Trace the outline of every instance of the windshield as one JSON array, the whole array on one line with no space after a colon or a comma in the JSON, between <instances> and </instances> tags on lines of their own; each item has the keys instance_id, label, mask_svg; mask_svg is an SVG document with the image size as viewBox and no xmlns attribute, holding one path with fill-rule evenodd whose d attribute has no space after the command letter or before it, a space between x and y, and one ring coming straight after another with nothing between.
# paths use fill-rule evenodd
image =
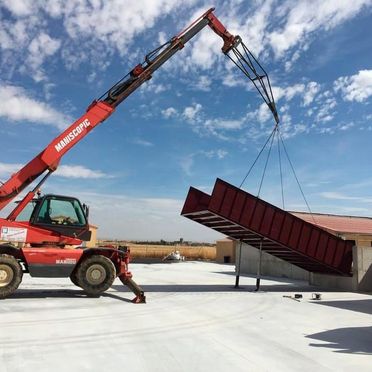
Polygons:
<instances>
[{"instance_id":1,"label":"windshield","mask_svg":"<svg viewBox=\"0 0 372 372\"><path fill-rule=\"evenodd\" d=\"M33 211L37 203L37 200L32 200L32 201L27 204L27 205L16 218L16 221L29 221Z\"/></svg>"}]
</instances>

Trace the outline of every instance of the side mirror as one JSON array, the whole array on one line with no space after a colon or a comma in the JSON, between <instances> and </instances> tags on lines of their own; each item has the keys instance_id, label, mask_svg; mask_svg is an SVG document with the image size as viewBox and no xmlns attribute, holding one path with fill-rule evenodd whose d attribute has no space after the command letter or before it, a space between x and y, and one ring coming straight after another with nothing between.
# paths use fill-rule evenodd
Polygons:
<instances>
[{"instance_id":1,"label":"side mirror","mask_svg":"<svg viewBox=\"0 0 372 372\"><path fill-rule=\"evenodd\" d=\"M89 214L89 206L84 203L83 206L83 210L87 220L88 220Z\"/></svg>"}]
</instances>

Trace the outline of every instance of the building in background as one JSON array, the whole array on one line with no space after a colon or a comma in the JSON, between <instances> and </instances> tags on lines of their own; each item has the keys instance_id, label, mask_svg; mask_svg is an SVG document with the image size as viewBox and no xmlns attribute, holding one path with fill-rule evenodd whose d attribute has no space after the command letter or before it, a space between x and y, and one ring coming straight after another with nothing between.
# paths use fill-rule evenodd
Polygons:
<instances>
[{"instance_id":1,"label":"building in background","mask_svg":"<svg viewBox=\"0 0 372 372\"><path fill-rule=\"evenodd\" d=\"M90 232L91 230L91 237L89 241L85 242L84 242L86 247L90 248L98 246L97 245L97 233L98 227L94 225L90 224L89 227Z\"/></svg>"},{"instance_id":2,"label":"building in background","mask_svg":"<svg viewBox=\"0 0 372 372\"><path fill-rule=\"evenodd\" d=\"M289 212L298 217L310 223L315 224L330 233L347 240L354 240L355 244L358 248L358 258L354 257L353 266L358 265L358 269L365 278L370 278L372 269L370 263L372 260L368 257L371 255L372 239L372 218L367 217L349 216L326 214L298 212ZM328 282L333 287L352 289L360 286L348 281L351 278L342 278L338 277L330 278L320 274L312 274L307 271L262 251L261 270L262 275L302 280L309 280L312 284L327 285ZM259 250L243 242L241 252L241 273L257 275L259 260ZM221 263L225 262L226 256L230 256L232 264L234 261L232 257L239 257L238 251L240 247L240 242L230 239L224 239L216 242L216 261ZM360 252L365 252L364 259ZM236 256L231 253L236 252Z\"/></svg>"}]
</instances>

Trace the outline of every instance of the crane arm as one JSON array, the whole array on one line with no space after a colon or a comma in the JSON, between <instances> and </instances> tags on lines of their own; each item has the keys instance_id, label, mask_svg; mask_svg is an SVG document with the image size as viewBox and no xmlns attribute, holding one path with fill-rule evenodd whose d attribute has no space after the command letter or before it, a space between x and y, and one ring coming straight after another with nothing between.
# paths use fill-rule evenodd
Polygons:
<instances>
[{"instance_id":1,"label":"crane arm","mask_svg":"<svg viewBox=\"0 0 372 372\"><path fill-rule=\"evenodd\" d=\"M213 13L214 8L211 8L180 33L158 48L146 55L144 61L136 66L132 70L89 106L84 114L57 137L39 154L4 183L0 186L0 210L4 208L10 201L42 174L48 171L37 187L41 186L51 172L56 170L62 156L87 135L93 128L101 123L111 115L117 106L146 81L151 78L152 74L204 28L208 26L224 40L222 50L254 84L273 113L276 121L279 122L267 74L242 42L240 37L231 35ZM35 195L37 188L29 192L22 201L9 216L8 219L14 220L28 202ZM237 61L229 56L231 51L237 57ZM243 54L239 50L239 45L243 45ZM244 53L249 53L248 58L244 57Z\"/></svg>"}]
</instances>

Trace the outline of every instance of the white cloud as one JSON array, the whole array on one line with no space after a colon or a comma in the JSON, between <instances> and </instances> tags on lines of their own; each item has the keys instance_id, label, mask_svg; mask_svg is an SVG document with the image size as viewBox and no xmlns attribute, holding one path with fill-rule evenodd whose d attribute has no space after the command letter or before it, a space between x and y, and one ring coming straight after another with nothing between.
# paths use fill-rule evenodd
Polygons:
<instances>
[{"instance_id":1,"label":"white cloud","mask_svg":"<svg viewBox=\"0 0 372 372\"><path fill-rule=\"evenodd\" d=\"M211 88L210 87L212 82L210 77L206 76L200 76L194 85L194 88L206 92L211 90Z\"/></svg>"},{"instance_id":2,"label":"white cloud","mask_svg":"<svg viewBox=\"0 0 372 372\"><path fill-rule=\"evenodd\" d=\"M257 114L257 118L260 123L264 123L268 121L272 116L272 114L268 107L266 103L262 103L259 108Z\"/></svg>"},{"instance_id":3,"label":"white cloud","mask_svg":"<svg viewBox=\"0 0 372 372\"><path fill-rule=\"evenodd\" d=\"M81 38L92 39L102 42L107 46L115 48L122 56L126 53L128 45L133 42L133 38L138 34L153 26L155 22L158 18L163 17L179 6L178 3L171 0L163 0L125 1L115 0L108 2L103 2L97 1L86 3L78 1L66 3L64 7L60 10L64 15L64 24L68 33L71 38L76 40ZM185 8L195 1L183 1Z\"/></svg>"},{"instance_id":4,"label":"white cloud","mask_svg":"<svg viewBox=\"0 0 372 372\"><path fill-rule=\"evenodd\" d=\"M72 120L64 114L58 111L49 105L33 98L21 87L9 85L2 85L0 88L0 116L12 121L28 121L34 123L39 123L54 126L60 129L65 129Z\"/></svg>"},{"instance_id":5,"label":"white cloud","mask_svg":"<svg viewBox=\"0 0 372 372\"><path fill-rule=\"evenodd\" d=\"M220 160L224 158L228 155L228 151L222 149L219 149L215 150L208 150L210 151L201 150L194 153L192 153L180 159L180 166L184 173L188 176L192 176L193 174L192 169L194 165L195 161L194 162L195 158L200 157L204 157L210 159L218 159Z\"/></svg>"},{"instance_id":6,"label":"white cloud","mask_svg":"<svg viewBox=\"0 0 372 372\"><path fill-rule=\"evenodd\" d=\"M244 41L249 42L249 49L256 55L260 55L264 51L266 42L266 34L270 20L275 8L275 2L272 0L267 0L258 5L260 2L255 3L256 8L251 10L249 16L241 18L241 13L238 11L234 18L235 22L229 22L228 28L230 29L232 33L241 35ZM241 19L245 20L243 24L239 24Z\"/></svg>"},{"instance_id":7,"label":"white cloud","mask_svg":"<svg viewBox=\"0 0 372 372\"><path fill-rule=\"evenodd\" d=\"M206 128L209 130L214 130L218 129L227 130L234 130L241 129L245 121L241 120L231 120L218 118L216 119L209 119L205 121L204 126Z\"/></svg>"},{"instance_id":8,"label":"white cloud","mask_svg":"<svg viewBox=\"0 0 372 372\"><path fill-rule=\"evenodd\" d=\"M169 37L164 33L166 32L160 31L158 34L158 41L160 45L161 45L165 44L168 40Z\"/></svg>"},{"instance_id":9,"label":"white cloud","mask_svg":"<svg viewBox=\"0 0 372 372\"><path fill-rule=\"evenodd\" d=\"M105 178L112 177L98 170L93 170L80 165L60 165L57 169L54 174L57 176L68 178L92 179Z\"/></svg>"},{"instance_id":10,"label":"white cloud","mask_svg":"<svg viewBox=\"0 0 372 372\"><path fill-rule=\"evenodd\" d=\"M192 169L194 162L194 154L190 154L190 155L183 157L180 161L180 166L183 171L187 176L191 176L192 174Z\"/></svg>"},{"instance_id":11,"label":"white cloud","mask_svg":"<svg viewBox=\"0 0 372 372\"><path fill-rule=\"evenodd\" d=\"M217 61L222 59L223 55L221 52L222 40L215 34L209 29L204 30L192 40L186 51L186 57L176 63L185 71L189 71L191 69L209 70ZM191 22L198 18L203 12L203 10L198 10L193 14Z\"/></svg>"},{"instance_id":12,"label":"white cloud","mask_svg":"<svg viewBox=\"0 0 372 372\"><path fill-rule=\"evenodd\" d=\"M61 45L61 41L50 36L47 30L48 26L48 22L44 12L38 8L42 7L41 1L24 1L6 2L0 3L0 52L0 66L10 79L15 72L20 72L27 75L37 82L48 80L43 70L43 65L46 60L55 54ZM14 17L2 17L1 7L7 7Z\"/></svg>"},{"instance_id":13,"label":"white cloud","mask_svg":"<svg viewBox=\"0 0 372 372\"><path fill-rule=\"evenodd\" d=\"M299 1L295 2L291 1L286 1L276 10L284 15L287 14L286 20L284 25L281 29L271 32L268 37L271 45L275 52L276 56L281 57L285 52L299 44L302 47L306 47L307 43L310 39L313 32L322 30L327 31L337 26L343 22L354 17L366 6L371 5L371 0L356 0L352 1L346 0L315 0L311 1Z\"/></svg>"},{"instance_id":14,"label":"white cloud","mask_svg":"<svg viewBox=\"0 0 372 372\"><path fill-rule=\"evenodd\" d=\"M320 107L315 117L315 120L322 123L330 121L334 118L335 112L332 110L336 107L337 103L336 99L334 97L330 97L330 98L323 99L319 98L322 103L320 103Z\"/></svg>"},{"instance_id":15,"label":"white cloud","mask_svg":"<svg viewBox=\"0 0 372 372\"><path fill-rule=\"evenodd\" d=\"M201 111L202 109L202 105L198 103L194 103L194 104L185 108L182 114L185 119L191 122L192 122L197 119L198 115Z\"/></svg>"},{"instance_id":16,"label":"white cloud","mask_svg":"<svg viewBox=\"0 0 372 372\"><path fill-rule=\"evenodd\" d=\"M29 67L40 66L48 57L51 62L51 57L61 45L61 54L67 69L75 69L83 62L88 62L94 65L95 70L107 68L110 63L110 57L116 52L130 60L134 58L132 53L129 59L127 54L128 48L134 41L135 37L153 26L155 22L169 14L177 11L179 7L178 3L172 0L157 0L125 1L118 0L104 1L94 1L72 0L67 2L58 0L48 2L44 0L0 1L0 8L7 8L13 16L8 19L3 18L0 11L0 49L13 49L11 54L1 56L2 60L8 59L8 66L15 70L20 69L24 73L29 73L30 77L40 82L46 78L40 69L34 70ZM63 46L56 39L48 35L50 26L56 24L63 29ZM187 11L197 0L184 0L182 6L183 10ZM160 40L164 37L159 35Z\"/></svg>"},{"instance_id":17,"label":"white cloud","mask_svg":"<svg viewBox=\"0 0 372 372\"><path fill-rule=\"evenodd\" d=\"M135 139L133 142L133 143L141 146L148 147L154 146L155 145L151 142L141 139Z\"/></svg>"},{"instance_id":18,"label":"white cloud","mask_svg":"<svg viewBox=\"0 0 372 372\"><path fill-rule=\"evenodd\" d=\"M295 85L285 87L273 86L272 89L273 95L276 102L283 98L287 101L291 101L295 96L299 95L301 96L305 92L305 88L306 88L304 84L293 84Z\"/></svg>"},{"instance_id":19,"label":"white cloud","mask_svg":"<svg viewBox=\"0 0 372 372\"><path fill-rule=\"evenodd\" d=\"M25 68L31 68L32 74L33 79L38 82L46 79L44 72L40 68L46 58L51 56L55 54L60 47L61 43L60 40L55 39L51 38L47 33L41 32L32 40L28 47L28 55L26 59Z\"/></svg>"},{"instance_id":20,"label":"white cloud","mask_svg":"<svg viewBox=\"0 0 372 372\"><path fill-rule=\"evenodd\" d=\"M301 95L304 91L305 89L305 85L303 84L294 84L296 85L286 87L285 92L285 97L287 101L289 101L293 99L293 97L297 95Z\"/></svg>"},{"instance_id":21,"label":"white cloud","mask_svg":"<svg viewBox=\"0 0 372 372\"><path fill-rule=\"evenodd\" d=\"M23 165L21 164L13 163L0 163L0 176L2 180L4 180L10 177L11 174L15 173L22 168Z\"/></svg>"},{"instance_id":22,"label":"white cloud","mask_svg":"<svg viewBox=\"0 0 372 372\"><path fill-rule=\"evenodd\" d=\"M195 155L200 154L205 156L206 157L210 159L215 158L221 159L225 158L228 153L227 151L220 149L216 150L204 151L200 151L200 152L195 154Z\"/></svg>"},{"instance_id":23,"label":"white cloud","mask_svg":"<svg viewBox=\"0 0 372 372\"><path fill-rule=\"evenodd\" d=\"M239 87L244 87L247 85L245 80L242 79L241 76L238 75L231 72L226 72L222 77L222 84L229 87L236 87L241 86Z\"/></svg>"},{"instance_id":24,"label":"white cloud","mask_svg":"<svg viewBox=\"0 0 372 372\"><path fill-rule=\"evenodd\" d=\"M178 116L178 112L174 107L170 107L168 108L161 111L161 112L164 118L168 119L172 117Z\"/></svg>"},{"instance_id":25,"label":"white cloud","mask_svg":"<svg viewBox=\"0 0 372 372\"><path fill-rule=\"evenodd\" d=\"M24 61L30 60L29 66L39 66L29 73L32 78L42 81L46 76L39 67L59 50L68 69L76 69L80 63L91 63L96 70L107 68L114 53L125 55L130 62L136 60L138 51L127 57L128 47L135 42L136 37L143 34L166 16L170 14L177 18L180 30L187 22L178 21L181 14L191 14L189 21L196 19L208 6L195 0L186 0L182 2L182 11L175 0L109 1L93 1L71 0L67 2L59 0L47 2L43 0L1 1L0 6L8 9L14 17L10 20L1 19L0 28L0 48L13 51L13 55L2 56L3 62L9 62L10 70L20 68ZM352 2L345 0L283 1L268 0L261 2L250 2L249 7L242 1L234 2L234 6L218 7L216 13L232 34L240 34L254 54L264 59L268 58L269 46L274 50L277 56L282 55L289 49L299 44L302 51L316 31L326 31L359 14L364 6L371 4L371 0L356 0ZM201 32L182 53L184 57L170 62L180 70L188 71L192 68L207 71L213 68L217 73L225 68L225 58L221 52L222 39L210 30L206 29ZM58 22L66 32L61 41L54 39L48 29L53 22ZM230 86L240 85L241 80L226 72L220 77L224 84ZM155 39L161 44L169 38L169 33L162 30L155 33ZM299 58L301 50L297 49L287 61L288 68ZM209 89L208 77L203 77L197 87L203 90ZM27 66L20 69L26 72ZM164 87L158 86L159 91ZM40 35L44 35L43 41Z\"/></svg>"},{"instance_id":26,"label":"white cloud","mask_svg":"<svg viewBox=\"0 0 372 372\"><path fill-rule=\"evenodd\" d=\"M329 192L321 192L320 194L323 198L330 199L338 200L351 201L363 202L372 203L372 199L371 197L353 196L346 195L342 193L338 192L331 191Z\"/></svg>"},{"instance_id":27,"label":"white cloud","mask_svg":"<svg viewBox=\"0 0 372 372\"><path fill-rule=\"evenodd\" d=\"M35 2L31 0L14 0L10 1L1 1L1 5L6 7L13 15L18 16L27 16L31 14L34 10L35 6Z\"/></svg>"},{"instance_id":28,"label":"white cloud","mask_svg":"<svg viewBox=\"0 0 372 372\"><path fill-rule=\"evenodd\" d=\"M317 83L313 81L307 84L305 92L303 98L303 104L305 107L310 105L313 101L316 95L320 90L320 85Z\"/></svg>"},{"instance_id":29,"label":"white cloud","mask_svg":"<svg viewBox=\"0 0 372 372\"><path fill-rule=\"evenodd\" d=\"M216 151L216 155L218 159L222 159L227 156L228 152L224 150L222 150L220 149Z\"/></svg>"},{"instance_id":30,"label":"white cloud","mask_svg":"<svg viewBox=\"0 0 372 372\"><path fill-rule=\"evenodd\" d=\"M338 129L339 129L343 131L348 130L355 126L356 125L352 122L345 124L341 124Z\"/></svg>"},{"instance_id":31,"label":"white cloud","mask_svg":"<svg viewBox=\"0 0 372 372\"><path fill-rule=\"evenodd\" d=\"M334 84L335 91L341 91L344 100L362 102L368 99L372 94L372 70L360 70L357 74L350 76L341 77L336 80Z\"/></svg>"},{"instance_id":32,"label":"white cloud","mask_svg":"<svg viewBox=\"0 0 372 372\"><path fill-rule=\"evenodd\" d=\"M290 60L286 61L285 64L285 70L286 72L290 71L295 63L300 57L301 53L300 54L300 50L296 50L291 57Z\"/></svg>"},{"instance_id":33,"label":"white cloud","mask_svg":"<svg viewBox=\"0 0 372 372\"><path fill-rule=\"evenodd\" d=\"M156 78L154 78L149 81L145 82L141 87L140 93L141 91L142 95L144 93L157 94L165 91L169 89L169 86L158 82Z\"/></svg>"},{"instance_id":34,"label":"white cloud","mask_svg":"<svg viewBox=\"0 0 372 372\"><path fill-rule=\"evenodd\" d=\"M108 178L113 177L98 170L93 170L80 165L60 165L54 173L54 175L61 177L68 178L94 179L101 178ZM7 179L14 173L18 172L24 165L19 163L0 163L0 177L3 179Z\"/></svg>"}]
</instances>

